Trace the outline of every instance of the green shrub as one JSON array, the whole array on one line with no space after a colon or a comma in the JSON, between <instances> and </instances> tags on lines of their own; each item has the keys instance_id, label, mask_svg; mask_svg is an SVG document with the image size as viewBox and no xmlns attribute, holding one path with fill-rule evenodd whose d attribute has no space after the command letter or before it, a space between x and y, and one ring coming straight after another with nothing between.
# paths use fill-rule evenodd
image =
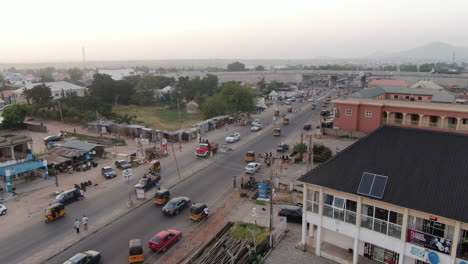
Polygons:
<instances>
[{"instance_id":1,"label":"green shrub","mask_svg":"<svg viewBox=\"0 0 468 264\"><path fill-rule=\"evenodd\" d=\"M317 163L322 163L326 161L332 156L332 152L331 149L323 145L314 145L313 153L314 153L313 157L313 161Z\"/></svg>"}]
</instances>

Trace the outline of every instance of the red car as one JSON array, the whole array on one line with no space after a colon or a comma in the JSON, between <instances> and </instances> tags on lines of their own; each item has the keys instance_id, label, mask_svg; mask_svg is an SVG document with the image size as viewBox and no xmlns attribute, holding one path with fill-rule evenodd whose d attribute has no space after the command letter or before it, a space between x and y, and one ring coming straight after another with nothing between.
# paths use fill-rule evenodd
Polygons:
<instances>
[{"instance_id":1,"label":"red car","mask_svg":"<svg viewBox=\"0 0 468 264\"><path fill-rule=\"evenodd\" d=\"M164 251L173 244L178 241L182 238L182 232L179 231L174 229L170 229L166 231L162 231L155 235L153 237L149 242L149 248L153 250L154 251Z\"/></svg>"}]
</instances>

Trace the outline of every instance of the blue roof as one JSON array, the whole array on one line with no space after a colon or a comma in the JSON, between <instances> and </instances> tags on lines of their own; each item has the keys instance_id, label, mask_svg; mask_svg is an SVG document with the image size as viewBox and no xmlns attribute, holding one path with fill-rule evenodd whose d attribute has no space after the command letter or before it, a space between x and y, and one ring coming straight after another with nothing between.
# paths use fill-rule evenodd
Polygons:
<instances>
[{"instance_id":1,"label":"blue roof","mask_svg":"<svg viewBox=\"0 0 468 264\"><path fill-rule=\"evenodd\" d=\"M10 175L13 175L29 171L46 166L47 163L44 164L42 160L31 160L23 162L5 166L0 168L0 175L6 175L6 171L10 170Z\"/></svg>"}]
</instances>

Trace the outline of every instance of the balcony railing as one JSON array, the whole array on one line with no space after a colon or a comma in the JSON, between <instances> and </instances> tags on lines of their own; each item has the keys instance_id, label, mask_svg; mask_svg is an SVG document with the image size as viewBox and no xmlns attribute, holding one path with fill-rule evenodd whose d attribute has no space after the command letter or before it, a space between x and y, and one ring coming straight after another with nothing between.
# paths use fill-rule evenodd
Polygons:
<instances>
[{"instance_id":1,"label":"balcony railing","mask_svg":"<svg viewBox=\"0 0 468 264\"><path fill-rule=\"evenodd\" d=\"M456 130L457 128L457 124L448 124L444 127L447 129Z\"/></svg>"},{"instance_id":2,"label":"balcony railing","mask_svg":"<svg viewBox=\"0 0 468 264\"><path fill-rule=\"evenodd\" d=\"M440 124L438 123L432 122L427 123L429 124L429 127L440 127Z\"/></svg>"},{"instance_id":3,"label":"balcony railing","mask_svg":"<svg viewBox=\"0 0 468 264\"><path fill-rule=\"evenodd\" d=\"M385 221L364 215L361 215L361 227L363 227L383 234L399 239L401 238L401 234L402 230L401 226L387 221Z\"/></svg>"},{"instance_id":4,"label":"balcony railing","mask_svg":"<svg viewBox=\"0 0 468 264\"><path fill-rule=\"evenodd\" d=\"M324 205L323 210L323 215L327 217L331 218L348 223L353 224L353 226L356 222L356 213L348 210L333 208L334 207L328 205Z\"/></svg>"},{"instance_id":5,"label":"balcony railing","mask_svg":"<svg viewBox=\"0 0 468 264\"><path fill-rule=\"evenodd\" d=\"M419 126L419 121L413 120L411 120L410 123L412 125Z\"/></svg>"}]
</instances>

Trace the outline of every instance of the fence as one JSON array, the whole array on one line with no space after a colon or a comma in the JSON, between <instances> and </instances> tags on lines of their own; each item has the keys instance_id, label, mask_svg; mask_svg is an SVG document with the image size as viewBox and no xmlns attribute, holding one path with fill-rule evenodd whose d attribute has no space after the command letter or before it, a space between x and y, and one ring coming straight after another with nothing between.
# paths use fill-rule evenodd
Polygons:
<instances>
[{"instance_id":1,"label":"fence","mask_svg":"<svg viewBox=\"0 0 468 264\"><path fill-rule=\"evenodd\" d=\"M346 136L350 138L361 138L366 136L367 134L368 133L357 131L351 131L333 128L323 128L323 132L324 134L333 136L337 137L341 137Z\"/></svg>"}]
</instances>

